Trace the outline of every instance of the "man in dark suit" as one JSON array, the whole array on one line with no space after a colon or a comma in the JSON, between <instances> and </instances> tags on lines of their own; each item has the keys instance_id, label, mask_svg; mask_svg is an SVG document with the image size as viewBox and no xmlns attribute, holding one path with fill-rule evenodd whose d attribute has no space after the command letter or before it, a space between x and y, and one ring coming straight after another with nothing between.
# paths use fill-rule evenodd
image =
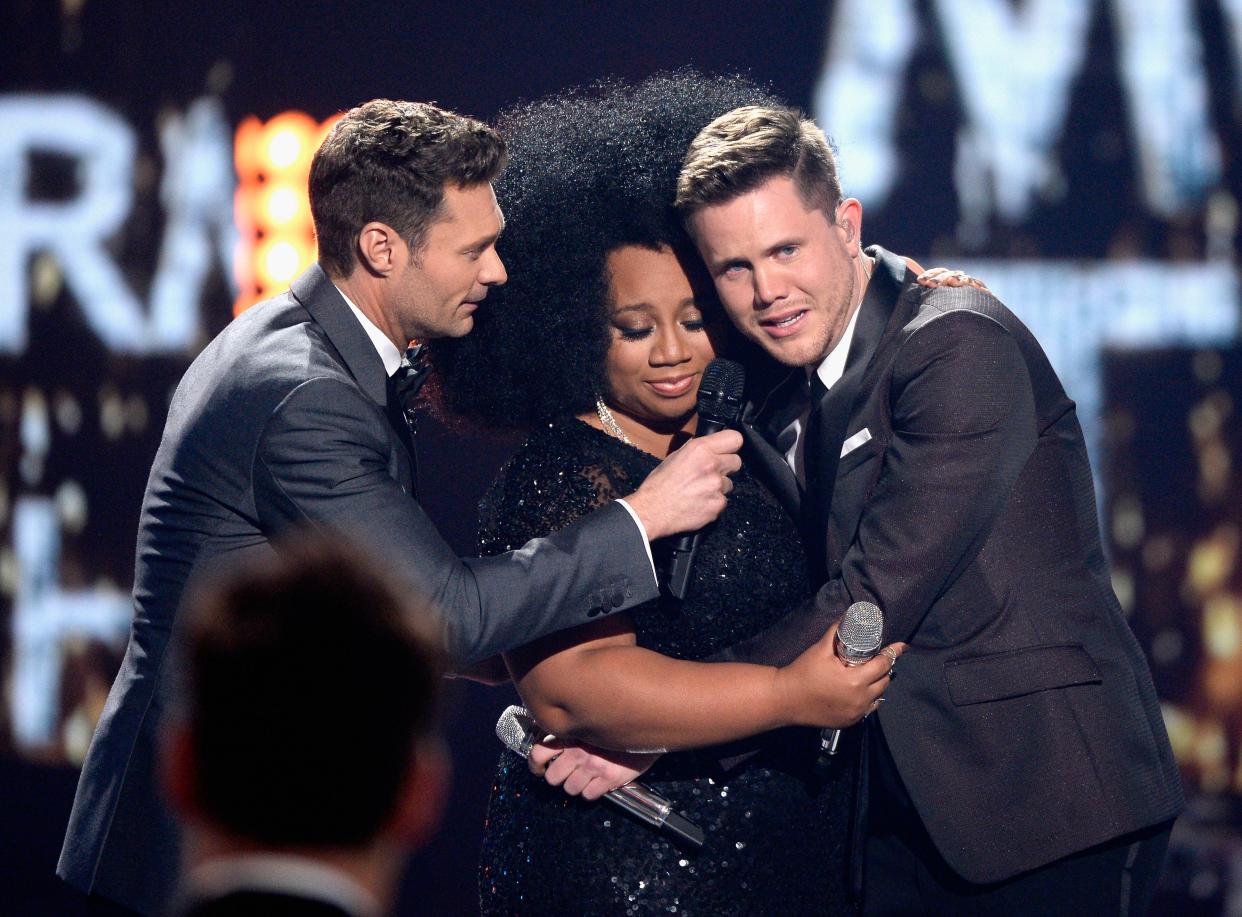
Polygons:
<instances>
[{"instance_id":1,"label":"man in dark suit","mask_svg":"<svg viewBox=\"0 0 1242 917\"><path fill-rule=\"evenodd\" d=\"M317 152L311 168L310 193L320 258L285 294L255 306L234 320L193 362L175 393L144 499L137 545L134 624L128 648L87 756L58 868L59 876L83 891L145 913L161 910L176 874L176 830L155 793L153 743L166 695L165 654L186 583L204 567L272 554L271 539L297 523L347 532L440 609L451 665L462 667L582 621L640 604L657 595L647 539L702 527L722 510L741 439L731 431L691 442L652 474L638 491L554 535L497 558L458 560L414 499L417 479L413 438L401 398L421 377L402 357L409 341L466 334L489 288L507 279L495 246L504 222L490 185L505 163L505 146L494 130L431 105L377 100L346 113Z\"/></svg>"},{"instance_id":2,"label":"man in dark suit","mask_svg":"<svg viewBox=\"0 0 1242 917\"><path fill-rule=\"evenodd\" d=\"M173 652L179 664L176 690L162 729L161 771L167 794L184 822L184 875L177 912L190 917L294 916L361 917L389 912L407 852L421 845L437 823L446 784L447 759L433 731L441 654L432 635L430 605L407 591L397 591L382 569L343 541L305 534L284 539L277 557L245 565L218 583L204 583L185 607L185 623Z\"/></svg>"},{"instance_id":3,"label":"man in dark suit","mask_svg":"<svg viewBox=\"0 0 1242 917\"><path fill-rule=\"evenodd\" d=\"M1180 783L1146 662L1113 594L1101 545L1090 468L1075 410L1035 339L1014 315L986 291L968 287L928 290L917 286L905 262L880 248L861 248L861 205L842 196L831 150L819 129L793 111L744 107L719 118L696 137L680 175L678 201L733 323L788 372L749 409L746 460L763 467L788 506L801 516L810 549L825 578L813 615L791 616L787 625L736 651L735 658L774 662L812 641L854 601L874 602L885 615L885 638L909 643L883 705L866 723L864 903L867 914L1142 913L1151 899L1173 819L1183 806Z\"/></svg>"}]
</instances>

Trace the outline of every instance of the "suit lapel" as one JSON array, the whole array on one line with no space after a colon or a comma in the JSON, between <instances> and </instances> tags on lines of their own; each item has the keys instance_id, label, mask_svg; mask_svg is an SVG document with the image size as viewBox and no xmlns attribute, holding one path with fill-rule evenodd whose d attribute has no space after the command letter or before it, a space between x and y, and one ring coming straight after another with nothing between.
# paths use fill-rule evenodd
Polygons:
<instances>
[{"instance_id":1,"label":"suit lapel","mask_svg":"<svg viewBox=\"0 0 1242 917\"><path fill-rule=\"evenodd\" d=\"M383 364L373 344L338 290L318 264L314 264L291 284L291 291L325 333L340 355L348 370L364 391L382 408L387 405L387 379Z\"/></svg>"},{"instance_id":2,"label":"suit lapel","mask_svg":"<svg viewBox=\"0 0 1242 917\"><path fill-rule=\"evenodd\" d=\"M810 488L804 506L804 526L815 550L815 556L824 557L826 552L836 555L840 551L827 543L842 442L852 431L849 427L865 389L862 384L873 364L881 343L889 329L903 288L907 286L905 261L876 245L866 251L875 259L873 272L858 315L844 373L820 402L817 442L808 442L807 455L815 458L815 485Z\"/></svg>"},{"instance_id":3,"label":"suit lapel","mask_svg":"<svg viewBox=\"0 0 1242 917\"><path fill-rule=\"evenodd\" d=\"M801 518L802 493L798 480L775 444L778 434L794 417L787 416L793 387L801 384L801 368L792 368L781 373L760 397L749 398L744 408L739 426L744 438L742 457L747 466L763 481L794 520ZM756 374L750 373L748 381Z\"/></svg>"},{"instance_id":4,"label":"suit lapel","mask_svg":"<svg viewBox=\"0 0 1242 917\"><path fill-rule=\"evenodd\" d=\"M383 363L372 342L340 292L318 264L313 264L291 284L291 291L326 335L355 381L385 414L401 447L396 452L404 454L404 459L399 459L399 474L408 479L408 486L412 491L417 485L417 460L413 441L406 423L403 406L389 403L389 384Z\"/></svg>"},{"instance_id":5,"label":"suit lapel","mask_svg":"<svg viewBox=\"0 0 1242 917\"><path fill-rule=\"evenodd\" d=\"M802 498L797 480L784 458L754 426L744 422L740 426L744 440L741 456L744 463L757 478L765 483L781 505L795 521L800 518Z\"/></svg>"}]
</instances>

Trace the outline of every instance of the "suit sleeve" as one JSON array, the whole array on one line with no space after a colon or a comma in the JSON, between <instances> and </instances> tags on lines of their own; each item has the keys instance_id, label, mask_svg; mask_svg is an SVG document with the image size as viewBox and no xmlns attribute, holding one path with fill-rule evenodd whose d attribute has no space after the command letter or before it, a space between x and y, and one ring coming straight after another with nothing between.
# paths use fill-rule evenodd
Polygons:
<instances>
[{"instance_id":1,"label":"suit sleeve","mask_svg":"<svg viewBox=\"0 0 1242 917\"><path fill-rule=\"evenodd\" d=\"M885 613L887 641L910 639L932 604L972 561L1002 511L1017 478L1035 448L1038 434L1033 392L1027 366L1016 341L1000 323L980 313L962 310L945 313L927 322L906 340L895 359L890 391L892 434L879 477L862 512L856 536L843 555L840 576L829 581L815 597L821 618L836 618L854 601L874 601Z\"/></svg>"},{"instance_id":2,"label":"suit sleeve","mask_svg":"<svg viewBox=\"0 0 1242 917\"><path fill-rule=\"evenodd\" d=\"M275 409L261 436L254 462L256 512L263 530L274 536L295 525L328 526L342 531L375 551L419 591L433 599L442 614L447 651L453 664L468 665L557 630L580 624L600 614L624 610L655 597L657 590L649 569L643 537L622 506L608 505L552 536L530 541L518 550L488 558L458 559L420 506L403 489L389 469L390 447L386 422L376 405L347 381L319 377L301 384Z\"/></svg>"}]
</instances>

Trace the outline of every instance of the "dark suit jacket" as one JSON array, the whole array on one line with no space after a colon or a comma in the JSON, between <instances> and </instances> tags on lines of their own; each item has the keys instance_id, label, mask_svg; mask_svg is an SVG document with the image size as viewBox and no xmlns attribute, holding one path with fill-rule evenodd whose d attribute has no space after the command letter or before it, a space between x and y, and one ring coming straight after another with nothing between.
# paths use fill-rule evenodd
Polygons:
<instances>
[{"instance_id":1,"label":"dark suit jacket","mask_svg":"<svg viewBox=\"0 0 1242 917\"><path fill-rule=\"evenodd\" d=\"M611 504L559 533L504 556L458 560L413 497L412 457L385 416L386 378L380 356L342 297L319 266L311 267L281 296L255 306L233 321L193 362L174 395L162 440L150 474L138 531L132 635L84 766L57 872L71 884L148 913L160 909L175 876L175 827L158 801L153 770L156 729L167 694L166 652L185 585L202 568L271 552L270 540L293 526L307 523L345 531L368 545L415 588L434 599L442 611L448 651L455 662L474 662L600 614L631 607L656 597L656 589L643 541L626 509Z\"/></svg>"},{"instance_id":2,"label":"dark suit jacket","mask_svg":"<svg viewBox=\"0 0 1242 917\"><path fill-rule=\"evenodd\" d=\"M782 662L817 638L853 601L873 601L885 612L886 640L909 642L877 718L908 793L939 852L955 871L973 883L996 882L1112 838L1174 817L1183 805L1180 784L1147 664L1112 591L1101 544L1091 471L1075 410L1033 335L992 295L972 288L921 289L900 258L876 248L877 266L859 315L845 374L823 400L822 438L806 450L836 487L804 501L787 466L766 440L781 392L751 406L745 455L768 476L776 493L805 520L807 537L829 577L816 597L816 614L789 617L784 626L736 650L732 658ZM872 439L838 460L842 440L866 428Z\"/></svg>"}]
</instances>

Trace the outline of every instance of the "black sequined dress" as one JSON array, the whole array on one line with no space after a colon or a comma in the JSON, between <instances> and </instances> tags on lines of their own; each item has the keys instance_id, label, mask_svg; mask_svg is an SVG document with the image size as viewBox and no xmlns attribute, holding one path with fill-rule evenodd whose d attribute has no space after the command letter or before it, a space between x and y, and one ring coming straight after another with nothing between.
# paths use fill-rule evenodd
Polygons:
<instances>
[{"instance_id":1,"label":"black sequined dress","mask_svg":"<svg viewBox=\"0 0 1242 917\"><path fill-rule=\"evenodd\" d=\"M783 730L766 737L761 752L726 773L708 751L665 754L642 779L706 832L705 846L696 853L682 848L605 801L585 802L534 778L517 755L503 751L489 804L479 875L483 914L852 914L846 892L845 855L854 771L848 756L826 781L813 775L815 733L809 730ZM772 496L744 471L736 475L728 509L700 542L689 595L679 607L667 599L633 611L638 644L674 658L700 659L759 631L806 598L810 589L805 555L794 524ZM569 418L538 431L507 464L481 504L483 553L498 553L555 530L613 498L632 492L657 465L658 459L577 420Z\"/></svg>"}]
</instances>

